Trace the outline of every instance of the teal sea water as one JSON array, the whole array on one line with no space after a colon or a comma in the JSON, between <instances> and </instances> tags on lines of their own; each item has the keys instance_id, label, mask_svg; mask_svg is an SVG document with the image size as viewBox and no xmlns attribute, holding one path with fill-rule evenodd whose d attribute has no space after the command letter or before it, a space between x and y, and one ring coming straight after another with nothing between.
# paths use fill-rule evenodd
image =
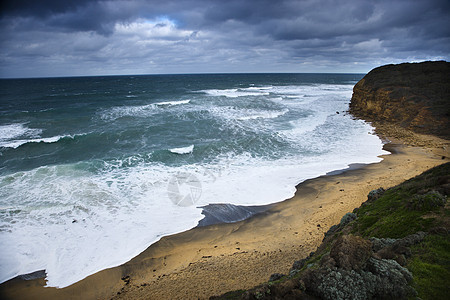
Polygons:
<instances>
[{"instance_id":1,"label":"teal sea water","mask_svg":"<svg viewBox=\"0 0 450 300\"><path fill-rule=\"evenodd\" d=\"M0 252L0 282L23 274L45 269L49 286L64 287L100 270L124 263L164 236L194 228L203 217L201 206L217 203L240 205L262 205L277 202L292 196L298 183L334 170L346 168L349 164L378 162L383 151L381 142L369 124L353 118L346 113L354 84L363 76L359 74L216 74L208 75L111 76L99 77L0 80Z\"/></svg>"}]
</instances>

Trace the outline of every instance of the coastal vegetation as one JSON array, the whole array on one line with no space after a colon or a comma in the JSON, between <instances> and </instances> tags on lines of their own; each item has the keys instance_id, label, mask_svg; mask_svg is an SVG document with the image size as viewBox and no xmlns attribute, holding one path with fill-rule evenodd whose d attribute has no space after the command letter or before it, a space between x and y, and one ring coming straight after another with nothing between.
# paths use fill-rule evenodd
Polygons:
<instances>
[{"instance_id":1,"label":"coastal vegetation","mask_svg":"<svg viewBox=\"0 0 450 300\"><path fill-rule=\"evenodd\" d=\"M369 193L368 200L353 212L345 215L339 224L331 227L317 251L306 258L295 262L288 275L274 274L269 282L247 291L234 291L212 299L314 299L315 297L325 299L362 299L395 298L446 299L449 291L448 284L450 277L450 212L447 200L450 187L450 162L431 169L422 174L388 190L378 189Z\"/></svg>"}]
</instances>

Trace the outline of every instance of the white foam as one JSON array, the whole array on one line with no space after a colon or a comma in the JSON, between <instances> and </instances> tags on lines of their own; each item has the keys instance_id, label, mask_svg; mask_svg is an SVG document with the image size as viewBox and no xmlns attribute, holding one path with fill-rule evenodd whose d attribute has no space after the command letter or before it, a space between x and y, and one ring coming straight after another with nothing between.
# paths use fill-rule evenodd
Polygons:
<instances>
[{"instance_id":1,"label":"white foam","mask_svg":"<svg viewBox=\"0 0 450 300\"><path fill-rule=\"evenodd\" d=\"M128 116L133 117L147 117L152 115L156 113L158 108L168 106L172 106L190 103L190 100L180 100L178 101L168 101L149 104L145 105L135 106L119 106L108 109L104 111L100 112L100 118L104 120L114 120L119 118Z\"/></svg>"},{"instance_id":2,"label":"white foam","mask_svg":"<svg viewBox=\"0 0 450 300\"><path fill-rule=\"evenodd\" d=\"M0 145L2 144L1 143L16 139L17 138L25 136L31 137L35 137L39 135L42 131L41 129L34 129L28 128L25 124L21 123L15 123L13 124L5 125L1 125L0 128Z\"/></svg>"},{"instance_id":3,"label":"white foam","mask_svg":"<svg viewBox=\"0 0 450 300\"><path fill-rule=\"evenodd\" d=\"M259 91L264 90L269 90L273 89L273 86L258 86L260 87L255 86L252 86L247 88L243 89L245 90L255 90Z\"/></svg>"},{"instance_id":4,"label":"white foam","mask_svg":"<svg viewBox=\"0 0 450 300\"><path fill-rule=\"evenodd\" d=\"M235 98L249 96L254 96L269 95L269 92L265 91L267 90L263 88L259 88L249 87L251 88L233 89L217 89L203 90L202 92L212 96L218 96L218 97L222 96L230 98Z\"/></svg>"},{"instance_id":5,"label":"white foam","mask_svg":"<svg viewBox=\"0 0 450 300\"><path fill-rule=\"evenodd\" d=\"M322 126L326 128L318 127L316 131L304 136L303 143L304 150L323 154L310 156L294 155L281 159L270 161L264 159L252 158L248 155L241 155L228 162L226 169L221 171L214 182L203 184L203 196L213 203L229 203L243 205L255 205L268 204L292 197L295 192L295 185L307 179L317 177L332 171L346 168L351 163L373 163L381 161L380 155L389 153L382 150L382 144L378 137L367 133L372 131L371 127L363 122L353 120L349 117L343 117L336 129L343 130L349 125L355 126L354 121L357 127L346 131L341 140L336 130L336 138L327 139L326 134L322 140L317 141L317 137L325 130L333 130L335 120L329 120Z\"/></svg>"},{"instance_id":6,"label":"white foam","mask_svg":"<svg viewBox=\"0 0 450 300\"><path fill-rule=\"evenodd\" d=\"M225 124L247 125L236 119L257 116L279 116L266 122L253 122L260 126L266 126L286 119L290 127L277 130L270 128L274 133L290 140L294 151L276 159L255 156L250 153L236 154L232 152L220 154L210 163L169 166L149 162L131 157L121 160L105 162L102 169L90 172L84 165L93 162L43 167L0 177L0 205L3 215L0 224L0 283L18 275L45 269L49 286L64 287L74 283L100 270L125 263L164 236L187 230L195 226L202 217L199 207L212 203L229 203L239 205L259 205L277 202L294 195L296 185L302 181L344 168L353 163L371 163L381 161L379 155L386 154L378 137L372 134L372 128L362 121L334 112L348 107L347 100L351 94L351 85L344 88L338 86L270 87L269 100L277 103L279 109L266 109L234 108L230 106L216 106L207 108L213 115L225 120ZM193 206L181 207L174 204L169 197L168 182L179 174L187 172L195 176L201 183L201 197ZM194 144L186 147L169 149L181 154L192 153ZM292 120L291 115L299 114L308 110L309 116ZM154 109L154 106L143 106L135 113ZM322 88L333 89L325 93Z\"/></svg>"},{"instance_id":7,"label":"white foam","mask_svg":"<svg viewBox=\"0 0 450 300\"><path fill-rule=\"evenodd\" d=\"M281 111L265 111L258 113L240 117L236 118L239 120L246 120L265 119L270 119L277 118L284 115L285 114L290 111L287 109L285 109Z\"/></svg>"},{"instance_id":8,"label":"white foam","mask_svg":"<svg viewBox=\"0 0 450 300\"><path fill-rule=\"evenodd\" d=\"M80 134L78 135L63 135L44 138L29 139L4 141L0 141L0 147L9 148L17 148L21 146L22 145L29 143L54 143L64 138L69 138L73 139L76 136L80 136L85 134Z\"/></svg>"},{"instance_id":9,"label":"white foam","mask_svg":"<svg viewBox=\"0 0 450 300\"><path fill-rule=\"evenodd\" d=\"M166 105L174 105L187 104L191 101L189 100L182 100L178 101L170 101L155 103L155 105L165 106Z\"/></svg>"},{"instance_id":10,"label":"white foam","mask_svg":"<svg viewBox=\"0 0 450 300\"><path fill-rule=\"evenodd\" d=\"M48 286L63 287L67 286L105 268L116 266L129 260L144 250L163 236L179 232L194 227L201 218L201 211L193 207L179 207L173 204L167 196L167 182L178 170L156 165L138 167L127 171L115 169L101 174L91 174L74 165L61 165L59 166L45 167L0 178L0 202L2 207L11 207L11 218L3 219L0 225L0 253L0 282L19 275L43 269L47 272Z\"/></svg>"},{"instance_id":11,"label":"white foam","mask_svg":"<svg viewBox=\"0 0 450 300\"><path fill-rule=\"evenodd\" d=\"M135 106L120 106L111 108L104 111L100 112L100 118L104 120L114 120L122 117L131 116L148 116L152 114L152 110L156 107L152 104L147 104L149 105Z\"/></svg>"},{"instance_id":12,"label":"white foam","mask_svg":"<svg viewBox=\"0 0 450 300\"><path fill-rule=\"evenodd\" d=\"M188 154L193 152L194 146L195 145L190 145L190 146L178 148L169 149L170 152L177 154Z\"/></svg>"}]
</instances>

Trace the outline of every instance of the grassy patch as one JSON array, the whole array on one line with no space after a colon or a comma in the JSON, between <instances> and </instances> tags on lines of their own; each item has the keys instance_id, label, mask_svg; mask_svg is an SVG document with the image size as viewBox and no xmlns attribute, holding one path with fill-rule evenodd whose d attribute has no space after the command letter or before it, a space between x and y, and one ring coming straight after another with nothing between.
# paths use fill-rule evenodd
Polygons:
<instances>
[{"instance_id":1,"label":"grassy patch","mask_svg":"<svg viewBox=\"0 0 450 300\"><path fill-rule=\"evenodd\" d=\"M411 248L413 255L412 259L408 262L408 268L413 273L414 281L414 286L418 293L421 299L448 299L450 291L449 281L450 283L450 240L449 235L442 236L438 235L429 235L423 242Z\"/></svg>"},{"instance_id":2,"label":"grassy patch","mask_svg":"<svg viewBox=\"0 0 450 300\"><path fill-rule=\"evenodd\" d=\"M438 221L434 218L428 217L426 218L422 217L430 212L436 212L437 216L449 213L442 209L442 203L436 200L436 193L433 189L438 186L440 182L450 174L450 164L445 164L432 169L394 188L389 189L376 201L365 203L357 212L358 218L354 226L353 232L358 233L366 237L370 236L396 238L400 238L418 231L428 231L431 227L436 226Z\"/></svg>"},{"instance_id":3,"label":"grassy patch","mask_svg":"<svg viewBox=\"0 0 450 300\"><path fill-rule=\"evenodd\" d=\"M445 232L449 232L450 214L447 203L448 185L450 181L450 162L432 169L393 188L388 190L376 200L369 201L364 204L356 211L358 218L336 232L326 237L321 245L312 256L308 258L301 270L291 278L287 277L253 288L246 296L246 291L234 291L222 295L220 299L242 299L247 296L252 299L276 298L284 296L287 289L307 294L308 290L301 289L298 283L307 269L312 270L320 267L320 260L329 253L333 243L340 235L351 233L365 237L392 238L401 238L422 231L429 232L424 240L418 244L411 247L411 256L407 261L407 267L413 274L414 287L421 299L449 299L450 291L450 235Z\"/></svg>"},{"instance_id":4,"label":"grassy patch","mask_svg":"<svg viewBox=\"0 0 450 300\"><path fill-rule=\"evenodd\" d=\"M361 207L357 214L359 218L355 223L355 231L366 237L370 236L396 238L400 238L418 231L427 231L433 224L435 220L434 218L423 219L424 212L406 208L407 201L413 196L411 194L401 189L396 188L389 190L380 198L374 202Z\"/></svg>"}]
</instances>

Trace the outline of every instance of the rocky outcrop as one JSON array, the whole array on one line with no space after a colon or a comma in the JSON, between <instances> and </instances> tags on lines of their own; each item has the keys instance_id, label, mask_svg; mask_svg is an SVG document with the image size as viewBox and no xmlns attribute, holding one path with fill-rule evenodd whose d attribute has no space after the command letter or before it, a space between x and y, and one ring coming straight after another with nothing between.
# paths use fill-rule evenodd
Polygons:
<instances>
[{"instance_id":1,"label":"rocky outcrop","mask_svg":"<svg viewBox=\"0 0 450 300\"><path fill-rule=\"evenodd\" d=\"M436 135L448 139L450 138L450 63L443 61L435 62L407 63L396 65L388 65L376 68L371 71L355 85L349 111L355 116L372 122L389 123L420 133Z\"/></svg>"},{"instance_id":2,"label":"rocky outcrop","mask_svg":"<svg viewBox=\"0 0 450 300\"><path fill-rule=\"evenodd\" d=\"M405 299L416 295L415 290L409 285L413 278L411 273L406 269L393 260L368 258L365 269L360 269L356 270L352 269L347 270L342 268L334 267L317 269L310 272L305 276L304 280L307 292L323 299L337 300L354 299Z\"/></svg>"},{"instance_id":3,"label":"rocky outcrop","mask_svg":"<svg viewBox=\"0 0 450 300\"><path fill-rule=\"evenodd\" d=\"M306 292L322 299L380 299L394 298L405 299L416 295L415 291L410 285L413 277L410 271L404 267L406 261L405 256L409 257L412 253L409 247L422 241L426 235L423 231L400 239L381 239L373 238L369 240L353 235L343 235L338 237L331 248L330 253L322 256L318 267L307 270L302 277Z\"/></svg>"},{"instance_id":4,"label":"rocky outcrop","mask_svg":"<svg viewBox=\"0 0 450 300\"><path fill-rule=\"evenodd\" d=\"M371 245L370 241L364 239L358 236L349 235L345 235L339 237L336 241L330 252L330 256L335 262L338 267L348 270L358 270L365 266L366 262L370 258L371 254Z\"/></svg>"}]
</instances>

